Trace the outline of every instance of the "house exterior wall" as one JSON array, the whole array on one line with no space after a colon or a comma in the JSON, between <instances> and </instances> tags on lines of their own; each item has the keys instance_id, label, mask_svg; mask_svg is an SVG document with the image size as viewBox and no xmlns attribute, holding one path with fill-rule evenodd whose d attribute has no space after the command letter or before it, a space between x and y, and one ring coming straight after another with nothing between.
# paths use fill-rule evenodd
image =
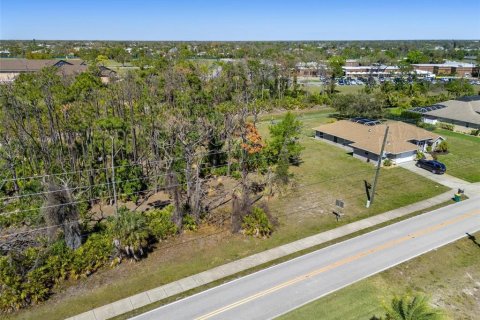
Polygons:
<instances>
[{"instance_id":1,"label":"house exterior wall","mask_svg":"<svg viewBox=\"0 0 480 320\"><path fill-rule=\"evenodd\" d=\"M438 121L437 120L436 118L424 116L422 118L422 122L429 124L436 125Z\"/></svg>"},{"instance_id":2,"label":"house exterior wall","mask_svg":"<svg viewBox=\"0 0 480 320\"><path fill-rule=\"evenodd\" d=\"M392 158L388 157L396 164L398 164L415 160L416 156L416 151L409 151L411 152L399 153L401 154L392 155Z\"/></svg>"},{"instance_id":3,"label":"house exterior wall","mask_svg":"<svg viewBox=\"0 0 480 320\"><path fill-rule=\"evenodd\" d=\"M369 163L376 164L378 160L379 155L368 151L350 146L354 142L347 140L341 138L318 131L315 131L315 138L326 142L330 144L344 149L352 153L353 157ZM417 150L413 150L407 152L396 154L387 154L387 158L391 160L394 164L398 164L406 162L415 160L417 152ZM435 141L431 142L427 141L423 141L418 142L418 150L425 152L428 146L431 145L434 150L436 147L443 139L440 138Z\"/></svg>"},{"instance_id":4,"label":"house exterior wall","mask_svg":"<svg viewBox=\"0 0 480 320\"><path fill-rule=\"evenodd\" d=\"M352 147L348 146L354 142L347 140L327 134L321 133L323 132L316 131L315 134L315 138L326 142L337 147L340 147L349 152L353 151Z\"/></svg>"},{"instance_id":5,"label":"house exterior wall","mask_svg":"<svg viewBox=\"0 0 480 320\"><path fill-rule=\"evenodd\" d=\"M361 149L356 148L352 148L353 150L353 157L354 157L361 160L366 162L377 163L378 159L378 155L372 153Z\"/></svg>"},{"instance_id":6,"label":"house exterior wall","mask_svg":"<svg viewBox=\"0 0 480 320\"><path fill-rule=\"evenodd\" d=\"M480 124L471 123L467 122L449 119L439 117L429 116L432 119L429 121L436 121L432 124L436 124L439 122L450 124L454 126L454 131L457 131L469 133L471 130L476 129L480 129Z\"/></svg>"}]
</instances>

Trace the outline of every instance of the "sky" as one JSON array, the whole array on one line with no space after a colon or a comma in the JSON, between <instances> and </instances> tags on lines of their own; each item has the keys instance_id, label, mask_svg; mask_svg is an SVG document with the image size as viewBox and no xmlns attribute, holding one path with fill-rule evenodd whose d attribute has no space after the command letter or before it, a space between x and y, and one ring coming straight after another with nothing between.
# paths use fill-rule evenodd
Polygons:
<instances>
[{"instance_id":1,"label":"sky","mask_svg":"<svg viewBox=\"0 0 480 320\"><path fill-rule=\"evenodd\" d=\"M64 1L52 0L0 0L0 39L79 40L222 40L380 40L415 39L480 39L480 0L447 1L443 0L331 0L327 1L321 0L190 0L86 0Z\"/></svg>"}]
</instances>

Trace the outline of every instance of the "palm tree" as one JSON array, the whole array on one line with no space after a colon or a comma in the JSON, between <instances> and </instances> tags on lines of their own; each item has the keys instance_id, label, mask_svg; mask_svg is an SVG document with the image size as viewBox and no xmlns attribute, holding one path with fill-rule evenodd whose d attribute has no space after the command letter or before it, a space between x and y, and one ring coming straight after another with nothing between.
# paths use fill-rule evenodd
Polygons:
<instances>
[{"instance_id":1,"label":"palm tree","mask_svg":"<svg viewBox=\"0 0 480 320\"><path fill-rule=\"evenodd\" d=\"M435 320L444 318L442 312L438 309L431 307L429 303L429 300L426 296L417 294L412 297L406 296L393 298L389 306L385 306L387 320Z\"/></svg>"},{"instance_id":2,"label":"palm tree","mask_svg":"<svg viewBox=\"0 0 480 320\"><path fill-rule=\"evenodd\" d=\"M149 234L147 230L147 226L145 217L138 213L133 212L124 207L119 210L118 215L112 219L109 226L110 232L113 235L116 248L128 256L132 256L135 260L139 260L139 256L143 255L144 251L143 250L148 244L148 240Z\"/></svg>"}]
</instances>

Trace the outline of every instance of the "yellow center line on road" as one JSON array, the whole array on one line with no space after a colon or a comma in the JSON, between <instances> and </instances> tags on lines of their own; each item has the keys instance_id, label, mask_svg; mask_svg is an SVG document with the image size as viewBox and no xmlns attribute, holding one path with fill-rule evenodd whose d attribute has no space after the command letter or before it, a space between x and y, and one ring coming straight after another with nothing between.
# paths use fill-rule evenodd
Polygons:
<instances>
[{"instance_id":1,"label":"yellow center line on road","mask_svg":"<svg viewBox=\"0 0 480 320\"><path fill-rule=\"evenodd\" d=\"M199 317L194 320L205 320L244 304L284 288L300 282L309 278L334 269L380 251L387 249L404 242L412 239L432 233L447 226L454 224L478 214L480 214L480 210L476 210L469 213L464 214L457 217L412 233L397 239L392 240L383 244L349 257L342 259L331 264L297 277L273 287L260 292L221 308Z\"/></svg>"}]
</instances>

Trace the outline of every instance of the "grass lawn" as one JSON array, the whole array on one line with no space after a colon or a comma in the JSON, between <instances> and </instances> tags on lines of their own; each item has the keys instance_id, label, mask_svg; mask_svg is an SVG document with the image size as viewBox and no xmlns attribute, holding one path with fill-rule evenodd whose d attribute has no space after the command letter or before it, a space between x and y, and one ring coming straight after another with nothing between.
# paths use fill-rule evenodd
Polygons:
<instances>
[{"instance_id":1,"label":"grass lawn","mask_svg":"<svg viewBox=\"0 0 480 320\"><path fill-rule=\"evenodd\" d=\"M303 134L300 142L305 148L302 153L303 163L298 167L291 167L298 185L296 190L271 203L271 207L289 224L297 224L299 220L324 220L322 225L329 222L336 199L343 199L346 205L345 210L345 220L355 220L373 215L425 199L449 190L445 187L437 184L399 167L382 169L380 176L374 205L369 209L365 209L366 197L364 186L364 180L373 181L375 167L352 157L342 149L324 142L312 138L314 133L312 128L332 120L327 113L317 113L303 114L300 118L303 123ZM259 124L259 132L268 139L268 122Z\"/></svg>"},{"instance_id":2,"label":"grass lawn","mask_svg":"<svg viewBox=\"0 0 480 320\"><path fill-rule=\"evenodd\" d=\"M446 130L438 129L435 132L446 138L449 148L449 153L445 155L439 155L438 157L439 161L445 163L447 167L447 173L464 180L471 182L480 182L480 138ZM466 165L458 165L463 163Z\"/></svg>"},{"instance_id":3,"label":"grass lawn","mask_svg":"<svg viewBox=\"0 0 480 320\"><path fill-rule=\"evenodd\" d=\"M394 295L419 292L429 295L432 303L445 310L446 314L453 319L477 319L480 312L480 261L480 246L465 238L404 263L347 287L308 304L279 318L283 320L306 319L339 319L346 320L369 319L373 316L384 316L382 303L388 303ZM480 232L475 236L480 239Z\"/></svg>"},{"instance_id":4,"label":"grass lawn","mask_svg":"<svg viewBox=\"0 0 480 320\"><path fill-rule=\"evenodd\" d=\"M257 239L240 235L232 235L228 232L219 233L219 229L205 224L195 233L188 232L176 238L163 242L145 259L137 263L127 261L116 268L99 272L90 277L58 290L57 294L44 304L19 312L13 317L21 319L57 319L71 316L114 301L258 252L355 221L366 217L426 199L448 190L449 189L401 168L382 169L377 190L376 201L370 209L365 208L366 199L363 180L372 181L374 172L373 166L352 157L339 148L313 139L311 128L330 121L329 114L322 110L316 112L303 112L301 117L304 127L301 141L305 148L302 156L303 162L300 166L292 168L297 185L294 191L279 193L269 203L272 214L278 218L279 225L273 235L267 239ZM331 212L336 199L344 199L346 203L345 216L341 221L337 222ZM266 138L271 117L265 116L266 121L259 123L259 130Z\"/></svg>"}]
</instances>

